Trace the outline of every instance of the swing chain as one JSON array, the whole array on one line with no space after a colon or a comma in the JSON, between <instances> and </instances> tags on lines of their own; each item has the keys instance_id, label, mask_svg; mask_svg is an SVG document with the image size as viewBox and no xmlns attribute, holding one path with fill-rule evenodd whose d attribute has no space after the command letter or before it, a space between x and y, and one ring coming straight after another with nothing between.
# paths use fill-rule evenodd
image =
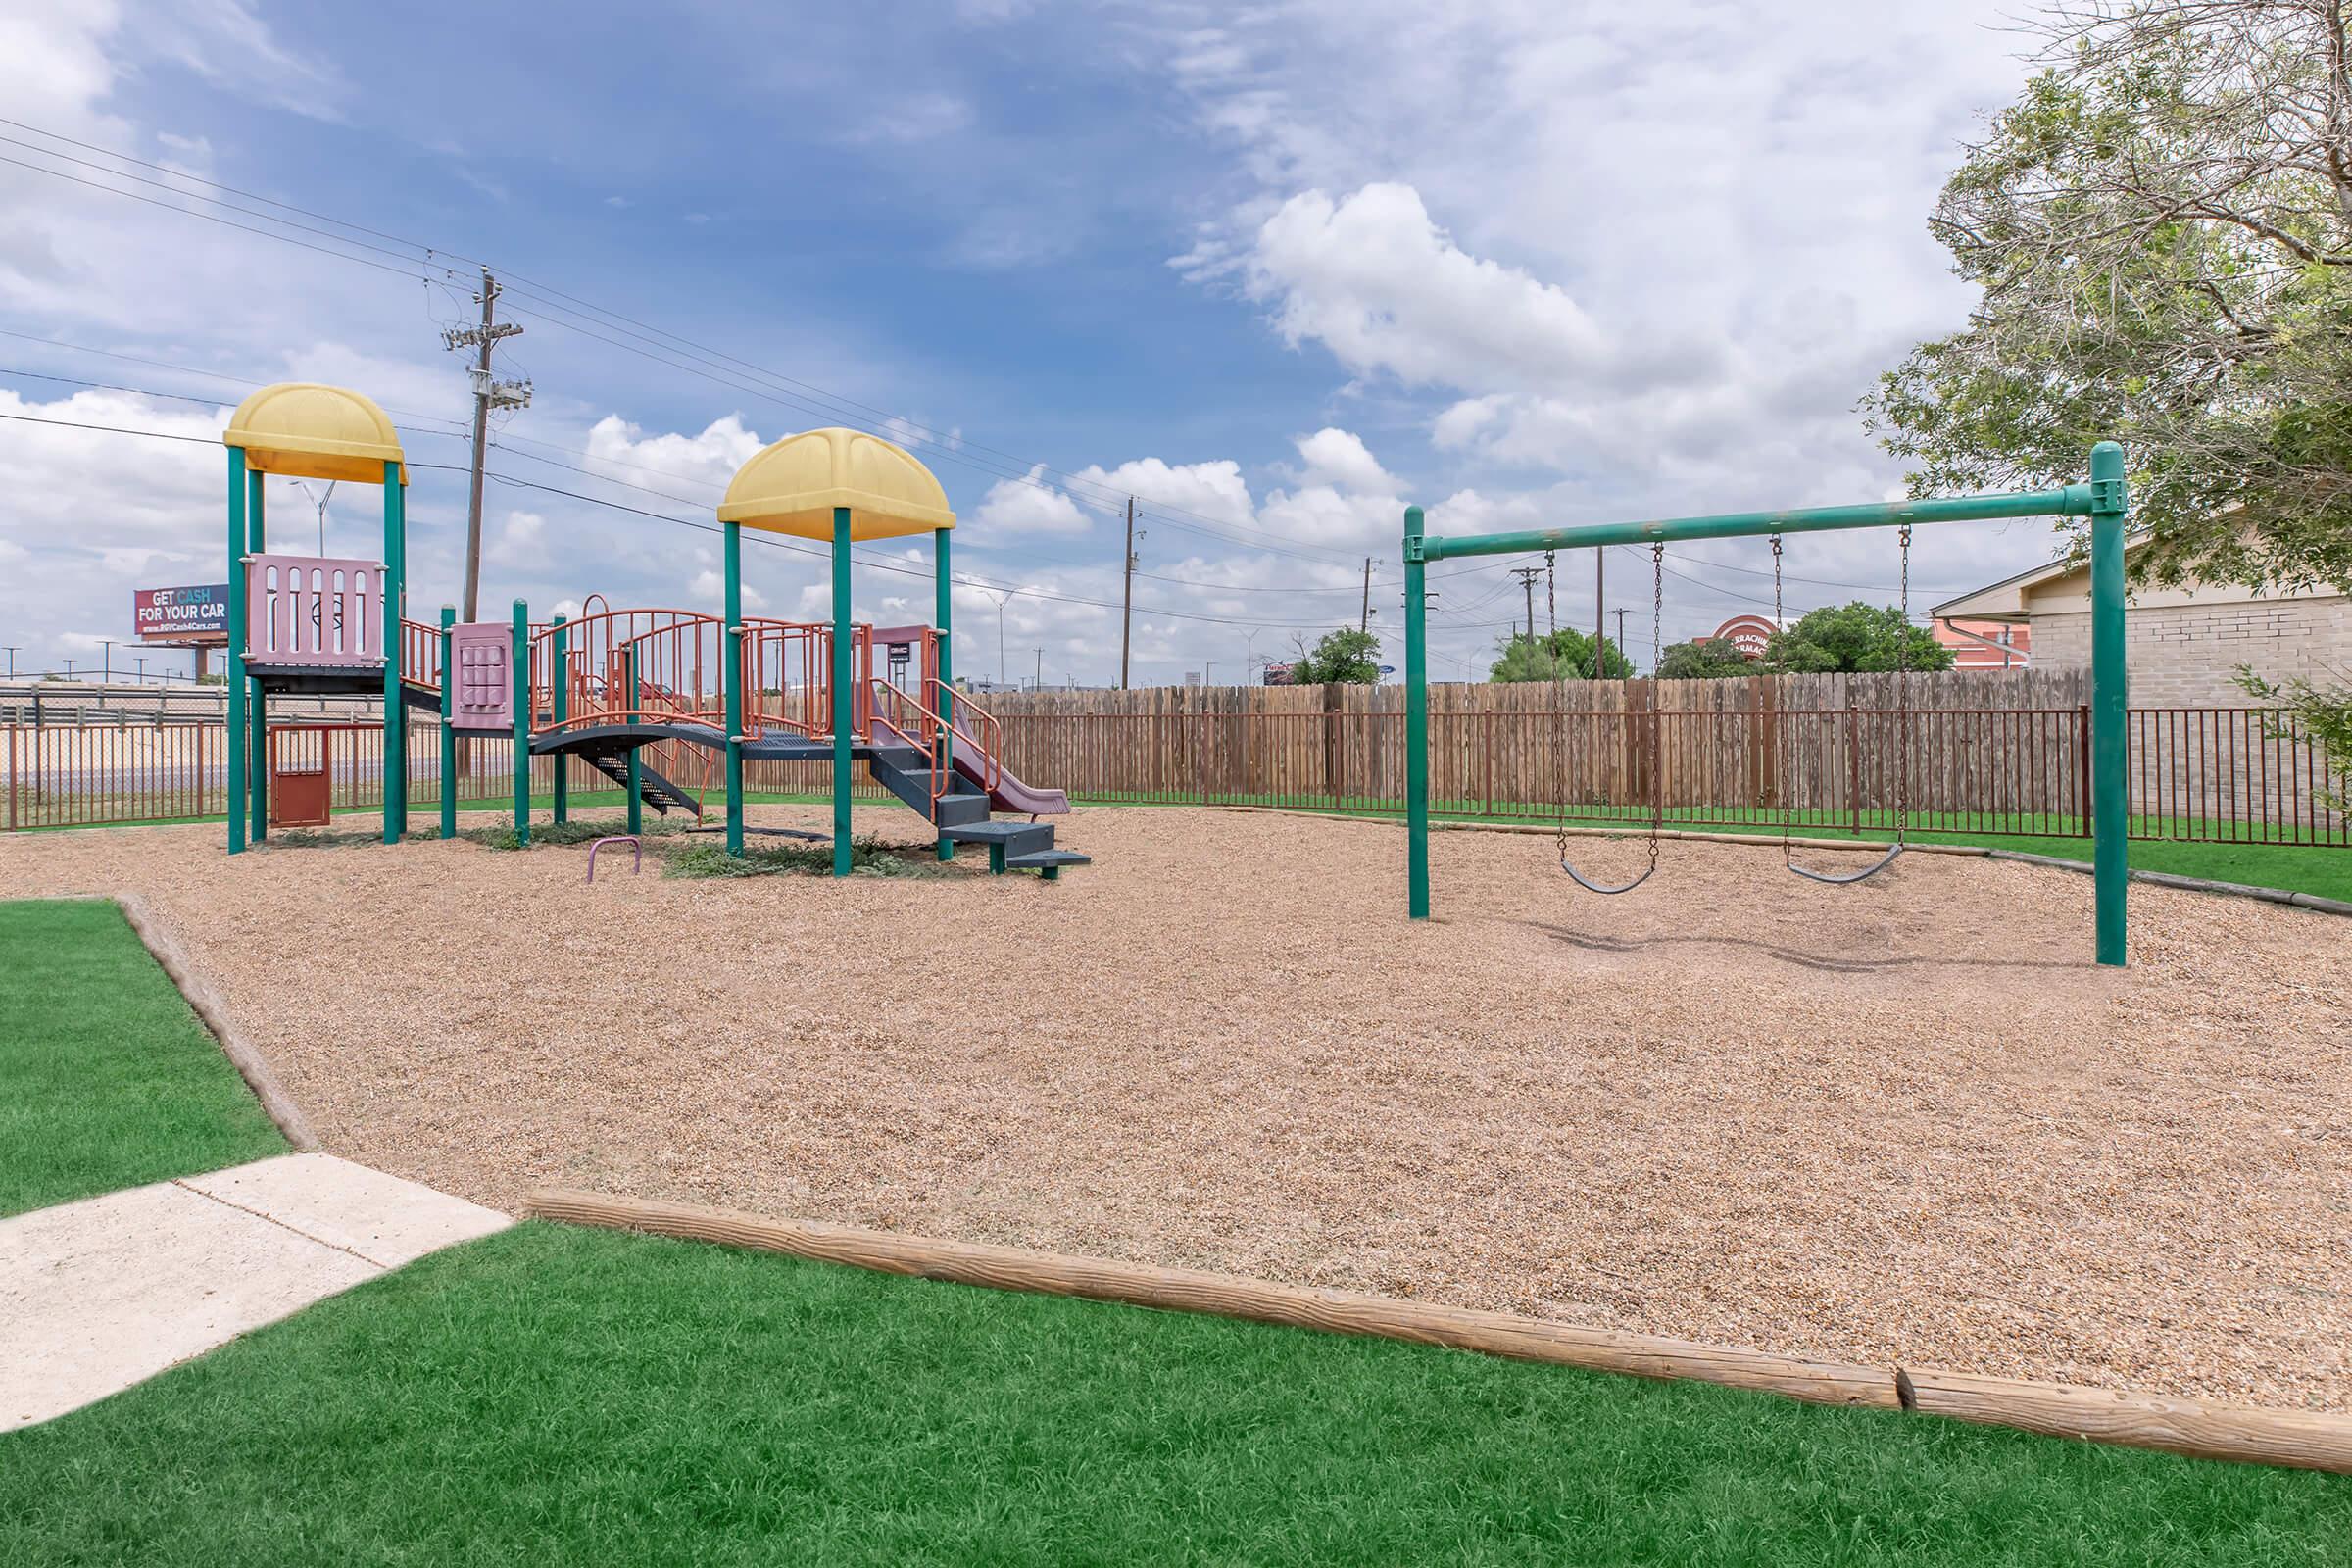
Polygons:
<instances>
[{"instance_id":1,"label":"swing chain","mask_svg":"<svg viewBox=\"0 0 2352 1568\"><path fill-rule=\"evenodd\" d=\"M1648 761L1653 795L1653 815L1647 850L1648 867L1654 873L1659 859L1663 810L1663 778L1660 763L1660 728L1663 720L1658 709L1659 691L1656 674L1660 654L1660 626L1662 621L1663 543L1653 543L1652 676L1649 697ZM1625 691L1630 698L1630 682Z\"/></svg>"},{"instance_id":2,"label":"swing chain","mask_svg":"<svg viewBox=\"0 0 2352 1568\"><path fill-rule=\"evenodd\" d=\"M1776 662L1772 667L1772 722L1775 738L1775 767L1774 787L1779 797L1785 865L1792 866L1792 807L1789 785L1789 749L1784 699L1785 687L1784 672ZM1783 561L1784 543L1782 536L1776 533L1770 540L1773 563L1774 605L1774 635L1780 635L1784 628Z\"/></svg>"},{"instance_id":3,"label":"swing chain","mask_svg":"<svg viewBox=\"0 0 2352 1568\"><path fill-rule=\"evenodd\" d=\"M1912 528L1906 523L1899 529L1900 584L1900 625L1898 629L1897 660L1898 753L1895 790L1896 841L1897 846L1907 844L1908 797L1908 778L1910 755L1908 685L1909 609L1909 573L1911 558Z\"/></svg>"},{"instance_id":4,"label":"swing chain","mask_svg":"<svg viewBox=\"0 0 2352 1568\"><path fill-rule=\"evenodd\" d=\"M1558 662L1557 643L1555 551L1545 550L1544 568L1546 585L1547 636L1545 651L1553 664L1552 693L1554 742L1553 787L1558 794L1558 812L1555 835L1558 858L1565 864L1568 851L1568 828L1567 774L1568 753L1564 675Z\"/></svg>"}]
</instances>

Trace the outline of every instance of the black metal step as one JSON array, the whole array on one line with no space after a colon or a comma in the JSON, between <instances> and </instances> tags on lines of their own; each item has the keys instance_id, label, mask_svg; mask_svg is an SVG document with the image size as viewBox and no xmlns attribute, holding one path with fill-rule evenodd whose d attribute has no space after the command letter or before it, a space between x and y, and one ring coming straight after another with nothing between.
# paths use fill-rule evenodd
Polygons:
<instances>
[{"instance_id":1,"label":"black metal step","mask_svg":"<svg viewBox=\"0 0 2352 1568\"><path fill-rule=\"evenodd\" d=\"M1006 867L1016 869L1042 869L1051 867L1084 865L1091 863L1091 856L1081 853L1058 848L1016 856L1008 856L1005 860Z\"/></svg>"},{"instance_id":2,"label":"black metal step","mask_svg":"<svg viewBox=\"0 0 2352 1568\"><path fill-rule=\"evenodd\" d=\"M960 827L987 821L990 815L990 802L985 795L968 792L958 792L941 796L934 804L934 822L941 827Z\"/></svg>"}]
</instances>

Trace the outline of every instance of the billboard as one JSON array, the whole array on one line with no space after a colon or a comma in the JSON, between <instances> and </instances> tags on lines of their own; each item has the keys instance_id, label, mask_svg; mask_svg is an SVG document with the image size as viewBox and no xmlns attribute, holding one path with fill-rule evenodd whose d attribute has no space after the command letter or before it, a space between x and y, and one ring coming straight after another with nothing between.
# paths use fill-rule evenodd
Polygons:
<instances>
[{"instance_id":1,"label":"billboard","mask_svg":"<svg viewBox=\"0 0 2352 1568\"><path fill-rule=\"evenodd\" d=\"M146 642L225 644L228 627L228 584L220 584L134 589L133 618L135 635Z\"/></svg>"}]
</instances>

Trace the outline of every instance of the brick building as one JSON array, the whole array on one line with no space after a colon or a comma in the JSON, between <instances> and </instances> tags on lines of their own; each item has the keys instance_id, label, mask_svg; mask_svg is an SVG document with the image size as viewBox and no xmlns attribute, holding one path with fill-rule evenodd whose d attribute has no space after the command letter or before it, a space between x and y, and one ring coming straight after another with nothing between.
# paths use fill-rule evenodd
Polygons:
<instances>
[{"instance_id":1,"label":"brick building","mask_svg":"<svg viewBox=\"0 0 2352 1568\"><path fill-rule=\"evenodd\" d=\"M2240 585L2204 583L2180 590L2141 587L2128 598L2126 632L2131 703L2136 708L2237 708L2250 701L2233 679L2240 664L2273 679L2300 674L2340 680L2352 667L2352 600L2328 587L2262 594ZM1930 612L1939 624L1960 620L1982 629L1985 623L2020 625L2030 630L2033 665L2045 669L2087 668L2090 662L2088 563L2061 560L1936 606Z\"/></svg>"}]
</instances>

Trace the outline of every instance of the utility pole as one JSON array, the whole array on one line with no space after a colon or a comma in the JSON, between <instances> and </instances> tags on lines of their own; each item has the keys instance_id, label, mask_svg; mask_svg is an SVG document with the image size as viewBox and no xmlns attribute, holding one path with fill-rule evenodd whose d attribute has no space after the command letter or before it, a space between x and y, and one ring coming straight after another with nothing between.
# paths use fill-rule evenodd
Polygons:
<instances>
[{"instance_id":1,"label":"utility pole","mask_svg":"<svg viewBox=\"0 0 2352 1568\"><path fill-rule=\"evenodd\" d=\"M1614 612L1617 618L1617 633L1616 646L1622 655L1626 647L1625 638L1625 619L1627 612L1626 608L1620 607ZM1630 655L1628 657L1630 669Z\"/></svg>"},{"instance_id":2,"label":"utility pole","mask_svg":"<svg viewBox=\"0 0 2352 1568\"><path fill-rule=\"evenodd\" d=\"M1372 557L1366 556L1364 566L1361 617L1359 621L1359 632L1368 633L1368 624L1370 609L1369 596Z\"/></svg>"},{"instance_id":3,"label":"utility pole","mask_svg":"<svg viewBox=\"0 0 2352 1568\"><path fill-rule=\"evenodd\" d=\"M1132 580L1138 563L1135 548L1135 500L1131 495L1126 505L1126 541L1123 575L1122 633L1120 690L1128 690L1132 609Z\"/></svg>"},{"instance_id":4,"label":"utility pole","mask_svg":"<svg viewBox=\"0 0 2352 1568\"><path fill-rule=\"evenodd\" d=\"M1544 568L1532 566L1510 568L1521 581L1526 596L1527 637L1532 643L1536 638L1533 607L1533 587L1535 582L1543 573Z\"/></svg>"},{"instance_id":5,"label":"utility pole","mask_svg":"<svg viewBox=\"0 0 2352 1568\"><path fill-rule=\"evenodd\" d=\"M1033 690L1042 691L1043 687L1042 676L1042 658L1043 650L1040 646L1036 651L1036 666L1033 684Z\"/></svg>"},{"instance_id":6,"label":"utility pole","mask_svg":"<svg viewBox=\"0 0 2352 1568\"><path fill-rule=\"evenodd\" d=\"M495 303L502 289L485 266L477 298L482 308L479 326L443 331L446 350L469 347L478 350L471 373L474 401L468 519L463 601L463 619L470 624L477 619L481 523L488 416L494 408L527 408L532 390L530 381L499 382L492 377L492 350L499 340L524 332L520 323L495 321Z\"/></svg>"},{"instance_id":7,"label":"utility pole","mask_svg":"<svg viewBox=\"0 0 2352 1568\"><path fill-rule=\"evenodd\" d=\"M7 658L8 676L12 681L16 676L15 664L15 655L20 649L20 645L0 645L5 647Z\"/></svg>"},{"instance_id":8,"label":"utility pole","mask_svg":"<svg viewBox=\"0 0 2352 1568\"><path fill-rule=\"evenodd\" d=\"M1595 562L1595 626L1592 678L1596 680L1604 675L1603 647L1606 621L1605 599L1605 549L1595 549L1593 553Z\"/></svg>"}]
</instances>

